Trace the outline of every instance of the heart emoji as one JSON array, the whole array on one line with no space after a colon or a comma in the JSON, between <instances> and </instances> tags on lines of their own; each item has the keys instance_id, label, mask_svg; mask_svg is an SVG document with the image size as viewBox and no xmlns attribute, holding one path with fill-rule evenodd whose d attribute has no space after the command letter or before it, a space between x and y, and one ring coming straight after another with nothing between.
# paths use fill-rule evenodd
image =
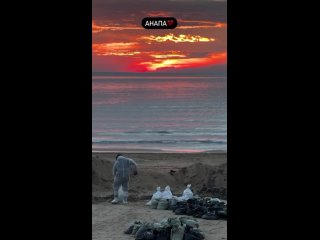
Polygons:
<instances>
[{"instance_id":1,"label":"heart emoji","mask_svg":"<svg viewBox=\"0 0 320 240\"><path fill-rule=\"evenodd\" d=\"M169 26L173 25L174 21L175 20L167 20L167 22L168 26Z\"/></svg>"}]
</instances>

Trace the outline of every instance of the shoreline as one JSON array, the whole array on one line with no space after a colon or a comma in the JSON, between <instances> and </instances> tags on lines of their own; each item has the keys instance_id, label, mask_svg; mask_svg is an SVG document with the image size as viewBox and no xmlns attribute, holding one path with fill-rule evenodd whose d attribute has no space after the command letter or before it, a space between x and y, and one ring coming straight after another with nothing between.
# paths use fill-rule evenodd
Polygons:
<instances>
[{"instance_id":1,"label":"shoreline","mask_svg":"<svg viewBox=\"0 0 320 240\"><path fill-rule=\"evenodd\" d=\"M206 153L219 154L227 154L227 151L221 150L209 150L205 151L197 150L186 150L188 151L183 150L179 151L179 150L174 151L173 149L172 151L157 149L93 149L92 147L92 153L141 153L141 154L145 153L152 154L150 153L158 154L156 153L172 154L170 153L177 154L201 154Z\"/></svg>"}]
</instances>

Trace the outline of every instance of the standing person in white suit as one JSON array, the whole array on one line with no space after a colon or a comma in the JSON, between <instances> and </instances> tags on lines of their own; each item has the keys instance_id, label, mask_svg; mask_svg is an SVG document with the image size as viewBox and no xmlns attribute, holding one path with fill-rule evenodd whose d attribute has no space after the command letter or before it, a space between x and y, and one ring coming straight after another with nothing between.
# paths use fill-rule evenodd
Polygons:
<instances>
[{"instance_id":1,"label":"standing person in white suit","mask_svg":"<svg viewBox=\"0 0 320 240\"><path fill-rule=\"evenodd\" d=\"M137 169L137 165L135 161L129 158L124 157L121 153L116 155L116 160L113 166L114 183L113 184L114 194L114 198L111 204L115 204L119 202L118 196L118 192L121 185L122 186L123 192L123 204L127 204L128 193L129 181L130 177L131 169L133 169L133 174L136 175L138 174Z\"/></svg>"}]
</instances>

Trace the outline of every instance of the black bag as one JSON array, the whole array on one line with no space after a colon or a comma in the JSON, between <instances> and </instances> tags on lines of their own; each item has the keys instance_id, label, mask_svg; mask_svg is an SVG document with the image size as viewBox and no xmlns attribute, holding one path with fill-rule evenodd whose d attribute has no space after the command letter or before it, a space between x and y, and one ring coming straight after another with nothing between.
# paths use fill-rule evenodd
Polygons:
<instances>
[{"instance_id":1,"label":"black bag","mask_svg":"<svg viewBox=\"0 0 320 240\"><path fill-rule=\"evenodd\" d=\"M141 226L135 234L135 240L144 240L144 236L143 236L145 232L146 232L150 229L149 228L143 225L144 226Z\"/></svg>"},{"instance_id":2,"label":"black bag","mask_svg":"<svg viewBox=\"0 0 320 240\"><path fill-rule=\"evenodd\" d=\"M169 230L169 232L165 231L163 231L159 232L160 233L156 236L155 240L170 240L170 234L171 234Z\"/></svg>"},{"instance_id":3,"label":"black bag","mask_svg":"<svg viewBox=\"0 0 320 240\"><path fill-rule=\"evenodd\" d=\"M128 229L123 232L126 234L131 234L133 230L134 226L135 225L131 225Z\"/></svg>"},{"instance_id":4,"label":"black bag","mask_svg":"<svg viewBox=\"0 0 320 240\"><path fill-rule=\"evenodd\" d=\"M170 240L171 230L171 228L163 228L165 229L161 229L157 234L155 240Z\"/></svg>"},{"instance_id":5,"label":"black bag","mask_svg":"<svg viewBox=\"0 0 320 240\"><path fill-rule=\"evenodd\" d=\"M155 236L152 230L148 230L144 232L141 236L142 237L138 239L140 240L154 240L155 238Z\"/></svg>"},{"instance_id":6,"label":"black bag","mask_svg":"<svg viewBox=\"0 0 320 240\"><path fill-rule=\"evenodd\" d=\"M205 239L205 236L203 232L202 232L198 229L190 229L190 231L186 232L184 236L184 239L182 240L201 240Z\"/></svg>"},{"instance_id":7,"label":"black bag","mask_svg":"<svg viewBox=\"0 0 320 240\"><path fill-rule=\"evenodd\" d=\"M173 212L177 215L185 215L187 210L186 207L182 207L177 209Z\"/></svg>"}]
</instances>

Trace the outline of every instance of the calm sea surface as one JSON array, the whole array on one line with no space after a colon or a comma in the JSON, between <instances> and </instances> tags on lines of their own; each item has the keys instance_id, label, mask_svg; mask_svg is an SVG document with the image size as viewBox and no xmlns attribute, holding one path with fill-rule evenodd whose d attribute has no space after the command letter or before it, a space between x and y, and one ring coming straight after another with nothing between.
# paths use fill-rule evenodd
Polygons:
<instances>
[{"instance_id":1,"label":"calm sea surface","mask_svg":"<svg viewBox=\"0 0 320 240\"><path fill-rule=\"evenodd\" d=\"M100 77L93 77L93 112L92 147L94 151L106 151L119 150L124 152L132 150L147 151L186 152L213 151L219 150L227 151L227 99L226 78L200 77Z\"/></svg>"}]
</instances>

